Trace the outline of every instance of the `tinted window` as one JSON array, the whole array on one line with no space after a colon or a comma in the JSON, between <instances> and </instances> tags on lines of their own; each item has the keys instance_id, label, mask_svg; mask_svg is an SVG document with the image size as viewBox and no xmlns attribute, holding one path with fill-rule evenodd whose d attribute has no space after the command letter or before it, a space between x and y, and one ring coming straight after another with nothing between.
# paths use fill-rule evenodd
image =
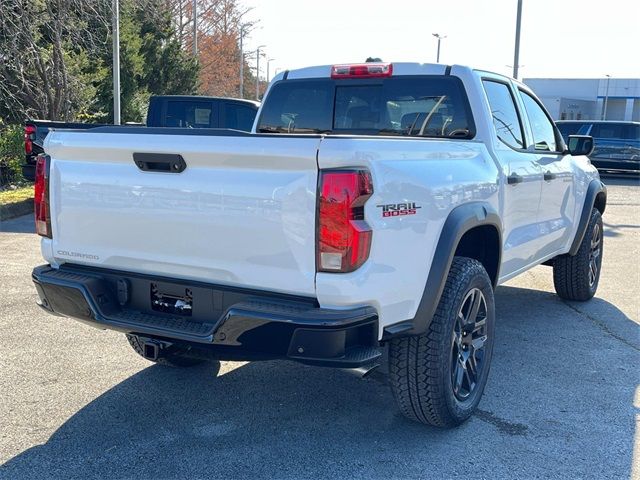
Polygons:
<instances>
[{"instance_id":1,"label":"tinted window","mask_svg":"<svg viewBox=\"0 0 640 480\"><path fill-rule=\"evenodd\" d=\"M258 131L272 133L306 133L331 130L331 115L333 103L334 88L330 82L322 81L283 81L273 86L266 99L261 116Z\"/></svg>"},{"instance_id":2,"label":"tinted window","mask_svg":"<svg viewBox=\"0 0 640 480\"><path fill-rule=\"evenodd\" d=\"M614 123L598 123L593 125L591 132L591 136L598 138L617 139L621 139L623 135L623 131L625 126L624 124Z\"/></svg>"},{"instance_id":3,"label":"tinted window","mask_svg":"<svg viewBox=\"0 0 640 480\"><path fill-rule=\"evenodd\" d=\"M422 77L415 76L390 78L369 83L348 80L337 82L331 80L313 81L282 82L274 86L266 101L260 122L259 131L268 132L309 132L307 131L363 134L400 135L469 138L473 136L474 129L466 97L459 81L452 77Z\"/></svg>"},{"instance_id":4,"label":"tinted window","mask_svg":"<svg viewBox=\"0 0 640 480\"><path fill-rule=\"evenodd\" d=\"M623 138L631 140L640 141L640 125L636 124L628 124L624 130L623 134Z\"/></svg>"},{"instance_id":5,"label":"tinted window","mask_svg":"<svg viewBox=\"0 0 640 480\"><path fill-rule=\"evenodd\" d=\"M523 135L517 111L510 88L505 84L492 81L483 81L484 87L487 94L496 132L499 139L506 144L514 148L524 148Z\"/></svg>"},{"instance_id":6,"label":"tinted window","mask_svg":"<svg viewBox=\"0 0 640 480\"><path fill-rule=\"evenodd\" d=\"M437 137L451 137L468 138L472 136L473 128L462 89L457 82L445 77L407 77L387 79L380 85L360 85L352 86L343 83L336 86L334 124L332 129L337 133L347 132Z\"/></svg>"},{"instance_id":7,"label":"tinted window","mask_svg":"<svg viewBox=\"0 0 640 480\"><path fill-rule=\"evenodd\" d=\"M165 127L213 128L217 126L217 119L215 110L212 102L208 101L197 102L189 101L168 101L165 122Z\"/></svg>"},{"instance_id":8,"label":"tinted window","mask_svg":"<svg viewBox=\"0 0 640 480\"><path fill-rule=\"evenodd\" d=\"M237 129L237 130L250 131L253 125L256 113L256 109L252 108L248 106L239 104L227 103L224 108L225 114L225 119L224 128Z\"/></svg>"},{"instance_id":9,"label":"tinted window","mask_svg":"<svg viewBox=\"0 0 640 480\"><path fill-rule=\"evenodd\" d=\"M613 139L636 140L636 141L640 140L640 125L628 123L599 123L594 125L591 134L593 137L602 138Z\"/></svg>"},{"instance_id":10,"label":"tinted window","mask_svg":"<svg viewBox=\"0 0 640 480\"><path fill-rule=\"evenodd\" d=\"M522 90L521 93L527 116L532 129L534 145L535 150L546 151L556 151L556 139L554 125L540 105L534 98Z\"/></svg>"},{"instance_id":11,"label":"tinted window","mask_svg":"<svg viewBox=\"0 0 640 480\"><path fill-rule=\"evenodd\" d=\"M573 123L558 123L556 124L562 136L566 138L570 135L574 135L578 134L584 124L577 122Z\"/></svg>"}]
</instances>

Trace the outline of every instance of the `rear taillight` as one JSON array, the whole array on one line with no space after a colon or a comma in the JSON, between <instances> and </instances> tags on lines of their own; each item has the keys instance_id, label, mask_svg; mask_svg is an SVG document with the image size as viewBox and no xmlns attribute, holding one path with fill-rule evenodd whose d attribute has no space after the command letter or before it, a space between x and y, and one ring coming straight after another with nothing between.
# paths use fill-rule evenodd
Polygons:
<instances>
[{"instance_id":1,"label":"rear taillight","mask_svg":"<svg viewBox=\"0 0 640 480\"><path fill-rule=\"evenodd\" d=\"M24 132L24 138L25 152L27 155L31 155L33 151L33 140L35 139L36 127L33 125L25 125Z\"/></svg>"},{"instance_id":2,"label":"rear taillight","mask_svg":"<svg viewBox=\"0 0 640 480\"><path fill-rule=\"evenodd\" d=\"M34 195L34 206L36 233L45 237L52 238L51 224L49 208L49 157L43 154L37 157L35 176Z\"/></svg>"},{"instance_id":3,"label":"rear taillight","mask_svg":"<svg viewBox=\"0 0 640 480\"><path fill-rule=\"evenodd\" d=\"M366 63L362 64L356 64L336 65L332 66L331 73L331 79L374 77L387 77L392 75L393 68L391 63Z\"/></svg>"},{"instance_id":4,"label":"rear taillight","mask_svg":"<svg viewBox=\"0 0 640 480\"><path fill-rule=\"evenodd\" d=\"M367 170L325 170L320 173L318 208L318 227L317 264L318 271L327 272L351 272L360 267L368 258L371 244L372 234L371 230L364 219L364 205L373 192L371 177Z\"/></svg>"}]
</instances>

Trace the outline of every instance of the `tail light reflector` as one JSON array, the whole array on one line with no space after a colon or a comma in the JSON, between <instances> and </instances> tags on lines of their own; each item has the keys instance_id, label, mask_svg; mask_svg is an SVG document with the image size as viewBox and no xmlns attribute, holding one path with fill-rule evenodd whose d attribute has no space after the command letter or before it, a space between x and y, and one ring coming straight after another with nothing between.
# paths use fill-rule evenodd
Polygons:
<instances>
[{"instance_id":1,"label":"tail light reflector","mask_svg":"<svg viewBox=\"0 0 640 480\"><path fill-rule=\"evenodd\" d=\"M360 267L368 258L371 244L372 232L364 218L364 205L373 192L371 177L369 172L365 170L326 170L320 172L320 180L318 206L318 232L317 261L318 271L327 272L351 272Z\"/></svg>"},{"instance_id":2,"label":"tail light reflector","mask_svg":"<svg viewBox=\"0 0 640 480\"><path fill-rule=\"evenodd\" d=\"M331 70L331 79L356 78L388 77L392 75L393 67L391 63L365 63L363 64L356 64L334 65Z\"/></svg>"},{"instance_id":3,"label":"tail light reflector","mask_svg":"<svg viewBox=\"0 0 640 480\"><path fill-rule=\"evenodd\" d=\"M33 151L33 140L35 139L36 127L33 125L25 125L24 132L24 140L25 152L27 155L31 155Z\"/></svg>"},{"instance_id":4,"label":"tail light reflector","mask_svg":"<svg viewBox=\"0 0 640 480\"><path fill-rule=\"evenodd\" d=\"M34 206L36 233L44 237L52 238L51 222L49 208L49 156L42 154L37 157L35 174L34 195Z\"/></svg>"}]
</instances>

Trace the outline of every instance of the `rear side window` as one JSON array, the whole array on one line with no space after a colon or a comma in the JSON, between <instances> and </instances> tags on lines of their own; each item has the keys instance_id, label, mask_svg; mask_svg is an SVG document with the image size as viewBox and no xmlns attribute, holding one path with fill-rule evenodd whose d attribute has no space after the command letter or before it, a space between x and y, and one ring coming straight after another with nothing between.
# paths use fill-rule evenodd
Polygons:
<instances>
[{"instance_id":1,"label":"rear side window","mask_svg":"<svg viewBox=\"0 0 640 480\"><path fill-rule=\"evenodd\" d=\"M467 138L473 137L475 129L465 93L459 80L454 77L434 76L407 76L370 80L346 80L284 81L274 85L266 100L258 128L260 132L356 134Z\"/></svg>"},{"instance_id":2,"label":"rear side window","mask_svg":"<svg viewBox=\"0 0 640 480\"><path fill-rule=\"evenodd\" d=\"M488 99L493 119L494 125L498 138L504 143L513 148L520 149L524 148L523 132L511 90L509 86L499 82L484 80L483 83Z\"/></svg>"},{"instance_id":3,"label":"rear side window","mask_svg":"<svg viewBox=\"0 0 640 480\"><path fill-rule=\"evenodd\" d=\"M212 102L206 101L201 102L183 101L172 101L167 102L166 116L164 121L166 127L196 128L213 128L217 127L217 112Z\"/></svg>"},{"instance_id":4,"label":"rear side window","mask_svg":"<svg viewBox=\"0 0 640 480\"><path fill-rule=\"evenodd\" d=\"M597 138L610 139L640 140L640 125L621 123L599 123L594 125L590 135Z\"/></svg>"},{"instance_id":5,"label":"rear side window","mask_svg":"<svg viewBox=\"0 0 640 480\"><path fill-rule=\"evenodd\" d=\"M640 141L640 125L636 124L628 124L624 130L623 134L623 138L631 140Z\"/></svg>"},{"instance_id":6,"label":"rear side window","mask_svg":"<svg viewBox=\"0 0 640 480\"><path fill-rule=\"evenodd\" d=\"M225 122L223 126L224 128L237 129L237 130L250 131L253 125L256 113L256 109L250 107L245 105L230 103L224 105L224 116Z\"/></svg>"},{"instance_id":7,"label":"rear side window","mask_svg":"<svg viewBox=\"0 0 640 480\"><path fill-rule=\"evenodd\" d=\"M598 138L615 139L621 139L623 134L624 124L610 123L599 123L593 125L591 132L591 136Z\"/></svg>"}]
</instances>

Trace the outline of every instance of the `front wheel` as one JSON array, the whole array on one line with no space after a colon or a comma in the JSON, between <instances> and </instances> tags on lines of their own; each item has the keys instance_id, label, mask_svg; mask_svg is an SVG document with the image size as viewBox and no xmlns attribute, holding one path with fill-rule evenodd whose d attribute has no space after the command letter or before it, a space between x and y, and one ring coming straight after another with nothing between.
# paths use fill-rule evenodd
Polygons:
<instances>
[{"instance_id":1,"label":"front wheel","mask_svg":"<svg viewBox=\"0 0 640 480\"><path fill-rule=\"evenodd\" d=\"M598 286L601 270L603 254L603 225L601 213L595 207L592 211L588 226L578 251L575 256L565 255L555 258L553 262L553 279L556 292L563 299L578 301L585 301L591 299L595 294Z\"/></svg>"},{"instance_id":2,"label":"front wheel","mask_svg":"<svg viewBox=\"0 0 640 480\"><path fill-rule=\"evenodd\" d=\"M419 422L441 427L458 426L472 415L480 401L488 376L493 347L495 315L493 290L490 279L482 264L476 260L464 257L454 257L438 307L427 332L420 335L394 339L389 344L389 367L392 390L401 411L406 417Z\"/></svg>"}]
</instances>

